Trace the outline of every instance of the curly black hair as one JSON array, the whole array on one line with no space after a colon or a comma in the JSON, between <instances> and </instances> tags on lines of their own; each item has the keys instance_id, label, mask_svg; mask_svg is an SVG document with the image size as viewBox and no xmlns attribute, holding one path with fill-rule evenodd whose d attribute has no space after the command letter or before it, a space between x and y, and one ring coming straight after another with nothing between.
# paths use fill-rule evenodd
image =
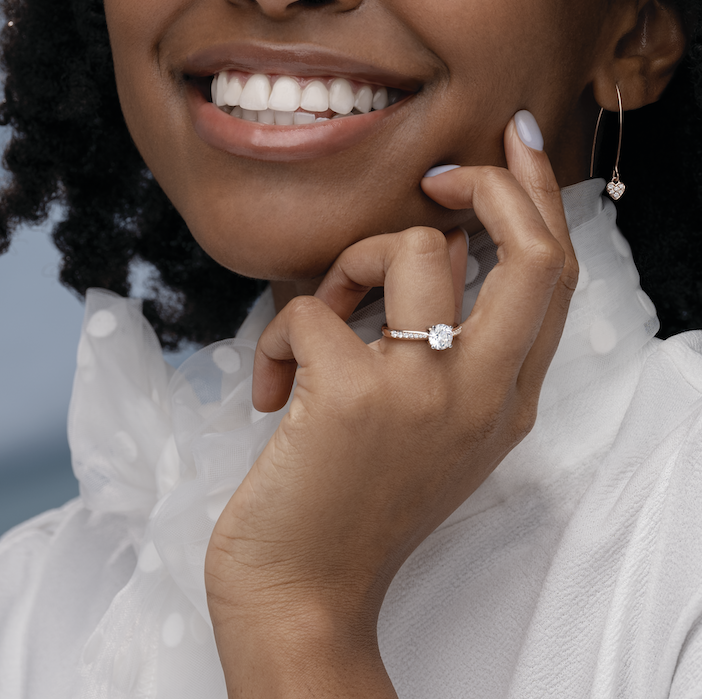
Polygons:
<instances>
[{"instance_id":1,"label":"curly black hair","mask_svg":"<svg viewBox=\"0 0 702 699\"><path fill-rule=\"evenodd\" d=\"M154 268L143 309L165 348L174 350L183 340L203 344L233 335L266 282L240 277L217 264L195 243L184 222L148 171L128 132L118 99L102 0L6 0L3 7L7 23L2 34L3 66L6 72L5 101L0 109L0 122L11 126L14 134L5 152L4 164L11 177L0 198L0 253L8 248L12 232L20 223L44 221L52 201L63 204L64 218L54 227L53 240L63 256L60 278L63 284L83 296L89 287L103 287L127 296L130 291L130 267L135 263L146 263Z\"/></svg>"},{"instance_id":2,"label":"curly black hair","mask_svg":"<svg viewBox=\"0 0 702 699\"><path fill-rule=\"evenodd\" d=\"M2 63L6 72L5 101L0 108L0 123L11 126L14 132L3 161L10 176L0 195L0 253L5 251L18 224L43 222L53 201L62 203L64 215L53 231L53 239L63 256L60 281L81 296L92 285L129 295L131 267L144 262L153 269L144 310L165 348L174 349L183 341L205 344L233 334L266 283L230 273L208 257L194 241L186 226L147 169L128 132L119 105L102 0L2 0L7 23L2 33ZM618 206L620 226L630 242L642 276L642 285L655 301L662 323L662 337L702 325L702 277L697 269L702 256L702 42L696 17L702 14L702 0L671 0L687 20L692 33L688 53L661 102L628 114L620 168L629 190Z\"/></svg>"}]
</instances>

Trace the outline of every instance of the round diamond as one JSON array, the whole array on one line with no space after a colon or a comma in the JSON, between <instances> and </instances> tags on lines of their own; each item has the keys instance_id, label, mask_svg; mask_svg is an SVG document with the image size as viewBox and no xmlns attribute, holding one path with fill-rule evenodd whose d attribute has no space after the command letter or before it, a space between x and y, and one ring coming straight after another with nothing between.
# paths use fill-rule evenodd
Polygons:
<instances>
[{"instance_id":1,"label":"round diamond","mask_svg":"<svg viewBox=\"0 0 702 699\"><path fill-rule=\"evenodd\" d=\"M439 350L447 349L452 347L453 333L451 325L441 324L430 327L428 341L432 349Z\"/></svg>"}]
</instances>

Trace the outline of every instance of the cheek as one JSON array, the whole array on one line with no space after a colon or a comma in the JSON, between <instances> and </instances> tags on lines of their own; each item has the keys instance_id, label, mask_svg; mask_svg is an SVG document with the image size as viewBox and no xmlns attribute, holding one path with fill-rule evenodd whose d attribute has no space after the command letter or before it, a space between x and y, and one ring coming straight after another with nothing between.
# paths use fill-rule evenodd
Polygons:
<instances>
[{"instance_id":1,"label":"cheek","mask_svg":"<svg viewBox=\"0 0 702 699\"><path fill-rule=\"evenodd\" d=\"M375 138L334 156L301 163L273 163L233 157L204 144L195 134L186 103L184 82L169 72L172 57L214 40L214 29L236 14L232 5L184 0L106 0L106 11L113 49L118 90L128 127L144 159L202 247L221 264L244 275L268 279L312 278L324 272L343 249L362 238L424 224L445 230L466 220L470 213L446 211L429 200L418 187L422 174L435 163L504 164L502 141L503 128L517 109L528 108L544 115L554 92L562 88L546 58L560 49L554 13L561 0L493 0L444 0L440 4L416 0L389 0L381 5L393 14L399 30L417 42L435 76L414 99L408 118L394 122ZM528 22L514 21L528 15ZM234 23L226 31L237 32Z\"/></svg>"}]
</instances>

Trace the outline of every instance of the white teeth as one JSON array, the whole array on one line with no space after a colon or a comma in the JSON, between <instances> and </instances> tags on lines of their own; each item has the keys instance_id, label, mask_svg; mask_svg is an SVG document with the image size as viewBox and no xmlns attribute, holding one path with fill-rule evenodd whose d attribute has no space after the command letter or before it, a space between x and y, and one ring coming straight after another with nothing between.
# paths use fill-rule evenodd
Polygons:
<instances>
[{"instance_id":1,"label":"white teeth","mask_svg":"<svg viewBox=\"0 0 702 699\"><path fill-rule=\"evenodd\" d=\"M355 97L354 106L357 110L363 113L367 113L371 111L373 99L373 93L370 86L365 85L360 88Z\"/></svg>"},{"instance_id":2,"label":"white teeth","mask_svg":"<svg viewBox=\"0 0 702 699\"><path fill-rule=\"evenodd\" d=\"M292 78L286 76L282 76L278 78L273 87L268 102L268 108L278 111L288 111L293 112L300 107L301 89L297 81Z\"/></svg>"},{"instance_id":3,"label":"white teeth","mask_svg":"<svg viewBox=\"0 0 702 699\"><path fill-rule=\"evenodd\" d=\"M293 113L290 111L275 111L275 121L276 125L293 125Z\"/></svg>"},{"instance_id":4,"label":"white teeth","mask_svg":"<svg viewBox=\"0 0 702 699\"><path fill-rule=\"evenodd\" d=\"M321 81L313 81L305 87L302 93L300 104L301 108L309 112L315 112L320 113L329 110L329 92L325 86Z\"/></svg>"},{"instance_id":5,"label":"white teeth","mask_svg":"<svg viewBox=\"0 0 702 699\"><path fill-rule=\"evenodd\" d=\"M224 96L227 86L227 76L225 71L216 75L216 87L213 80L213 100L218 107L225 106Z\"/></svg>"},{"instance_id":6,"label":"white teeth","mask_svg":"<svg viewBox=\"0 0 702 699\"><path fill-rule=\"evenodd\" d=\"M237 78L229 79L223 98L225 104L229 106L238 106L240 98L243 88L240 81Z\"/></svg>"},{"instance_id":7,"label":"white teeth","mask_svg":"<svg viewBox=\"0 0 702 699\"><path fill-rule=\"evenodd\" d=\"M213 103L218 106L217 103L217 87L218 75L215 75L212 80L211 85L211 98Z\"/></svg>"},{"instance_id":8,"label":"white teeth","mask_svg":"<svg viewBox=\"0 0 702 699\"><path fill-rule=\"evenodd\" d=\"M373 98L372 105L373 109L377 110L381 110L388 106L388 99L387 88L382 87L378 89Z\"/></svg>"},{"instance_id":9,"label":"white teeth","mask_svg":"<svg viewBox=\"0 0 702 699\"><path fill-rule=\"evenodd\" d=\"M312 80L303 90L298 81L290 76L279 76L271 88L269 76L262 74L251 75L244 85L239 77L229 78L226 70L214 76L211 85L212 102L234 117L263 124L284 126L308 124L329 119L316 116L331 110L336 113L331 118L366 114L373 110L382 110L398 101L402 96L400 91L380 87L374 92L370 85L361 85L355 95L350 81L342 78L333 79L328 89L321 80Z\"/></svg>"},{"instance_id":10,"label":"white teeth","mask_svg":"<svg viewBox=\"0 0 702 699\"><path fill-rule=\"evenodd\" d=\"M315 115L307 112L294 112L294 124L299 125L310 124L315 122Z\"/></svg>"},{"instance_id":11,"label":"white teeth","mask_svg":"<svg viewBox=\"0 0 702 699\"><path fill-rule=\"evenodd\" d=\"M338 114L346 115L352 111L354 104L354 95L350 84L346 79L338 78L333 81L330 87L329 94L329 105L332 110Z\"/></svg>"},{"instance_id":12,"label":"white teeth","mask_svg":"<svg viewBox=\"0 0 702 699\"><path fill-rule=\"evenodd\" d=\"M269 109L258 111L258 123L273 125L275 122L275 112Z\"/></svg>"},{"instance_id":13,"label":"white teeth","mask_svg":"<svg viewBox=\"0 0 702 699\"><path fill-rule=\"evenodd\" d=\"M244 110L258 111L267 109L271 90L270 82L267 76L262 74L255 74L250 77L243 89L239 102ZM218 97L220 87L218 85Z\"/></svg>"}]
</instances>

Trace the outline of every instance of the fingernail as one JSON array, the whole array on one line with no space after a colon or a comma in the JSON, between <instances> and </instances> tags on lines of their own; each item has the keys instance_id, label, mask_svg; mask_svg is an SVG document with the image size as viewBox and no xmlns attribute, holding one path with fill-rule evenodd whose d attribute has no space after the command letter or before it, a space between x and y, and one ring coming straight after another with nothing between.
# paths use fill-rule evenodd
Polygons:
<instances>
[{"instance_id":1,"label":"fingernail","mask_svg":"<svg viewBox=\"0 0 702 699\"><path fill-rule=\"evenodd\" d=\"M463 233L465 237L466 243L466 248L467 254L470 250L470 244L469 235L465 228L463 226L459 226L460 229Z\"/></svg>"},{"instance_id":2,"label":"fingernail","mask_svg":"<svg viewBox=\"0 0 702 699\"><path fill-rule=\"evenodd\" d=\"M535 118L528 110L520 110L514 116L515 123L520 140L527 146L538 151L542 151L544 144L543 137Z\"/></svg>"},{"instance_id":3,"label":"fingernail","mask_svg":"<svg viewBox=\"0 0 702 699\"><path fill-rule=\"evenodd\" d=\"M447 165L441 165L430 168L424 175L425 178L437 176L437 175L456 169L461 166L453 164L449 164Z\"/></svg>"}]
</instances>

